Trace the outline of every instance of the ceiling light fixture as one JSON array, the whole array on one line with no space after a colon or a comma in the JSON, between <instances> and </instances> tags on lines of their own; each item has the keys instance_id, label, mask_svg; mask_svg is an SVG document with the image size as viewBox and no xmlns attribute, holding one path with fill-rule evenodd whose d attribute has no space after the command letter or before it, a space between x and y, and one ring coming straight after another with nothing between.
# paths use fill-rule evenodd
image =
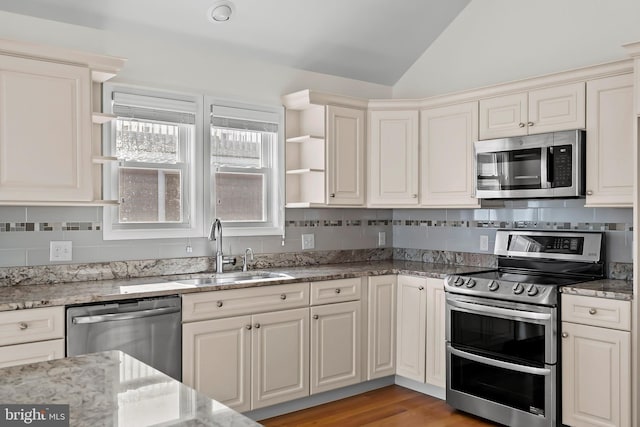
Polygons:
<instances>
[{"instance_id":1,"label":"ceiling light fixture","mask_svg":"<svg viewBox=\"0 0 640 427\"><path fill-rule=\"evenodd\" d=\"M225 22L229 21L234 11L234 7L233 3L227 0L223 0L216 3L209 8L207 14L209 21L216 23Z\"/></svg>"}]
</instances>

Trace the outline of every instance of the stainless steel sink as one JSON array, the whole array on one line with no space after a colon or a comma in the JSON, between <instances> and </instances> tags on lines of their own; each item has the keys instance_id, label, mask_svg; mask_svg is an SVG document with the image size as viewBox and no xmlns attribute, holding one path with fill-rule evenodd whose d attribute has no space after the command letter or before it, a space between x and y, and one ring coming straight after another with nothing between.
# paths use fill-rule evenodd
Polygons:
<instances>
[{"instance_id":1,"label":"stainless steel sink","mask_svg":"<svg viewBox=\"0 0 640 427\"><path fill-rule=\"evenodd\" d=\"M183 284L199 286L207 286L239 283L260 282L293 278L291 276L281 273L267 272L253 271L251 272L234 272L218 274L210 277L181 280L177 281L178 283Z\"/></svg>"}]
</instances>

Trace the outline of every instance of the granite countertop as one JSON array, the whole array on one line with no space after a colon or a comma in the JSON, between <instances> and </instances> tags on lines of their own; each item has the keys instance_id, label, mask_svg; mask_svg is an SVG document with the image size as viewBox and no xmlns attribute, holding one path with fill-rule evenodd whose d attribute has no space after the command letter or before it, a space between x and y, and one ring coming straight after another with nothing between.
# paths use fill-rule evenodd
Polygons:
<instances>
[{"instance_id":1,"label":"granite countertop","mask_svg":"<svg viewBox=\"0 0 640 427\"><path fill-rule=\"evenodd\" d=\"M249 282L219 285L196 285L179 282L183 280L215 276L213 273L201 273L139 278L137 279L85 281L55 284L0 286L0 311L53 306L59 306L108 301L123 299L172 295L185 293L202 292L301 282L327 280L391 274L401 274L440 278L450 274L462 274L490 270L490 268L393 260L381 261L328 264L260 270L283 273L289 276L261 282ZM573 286L569 289L580 289L581 294L609 298L626 299L632 297L630 282L618 280L602 280Z\"/></svg>"},{"instance_id":2,"label":"granite countertop","mask_svg":"<svg viewBox=\"0 0 640 427\"><path fill-rule=\"evenodd\" d=\"M213 400L126 354L119 351L110 351L0 369L0 404L50 405L69 404L69 425L76 427L114 426L123 427L138 427L161 424L175 426L212 426L225 427L260 426L256 422ZM3 411L0 415L0 426L5 418Z\"/></svg>"},{"instance_id":3,"label":"granite countertop","mask_svg":"<svg viewBox=\"0 0 640 427\"><path fill-rule=\"evenodd\" d=\"M632 281L608 279L599 280L563 286L561 290L562 293L603 298L623 300L633 300L633 285Z\"/></svg>"}]
</instances>

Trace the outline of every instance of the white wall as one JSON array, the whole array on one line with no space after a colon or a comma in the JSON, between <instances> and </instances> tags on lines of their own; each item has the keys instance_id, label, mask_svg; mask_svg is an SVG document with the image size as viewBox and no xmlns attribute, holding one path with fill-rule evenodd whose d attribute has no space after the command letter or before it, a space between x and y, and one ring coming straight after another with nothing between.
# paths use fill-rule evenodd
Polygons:
<instances>
[{"instance_id":1,"label":"white wall","mask_svg":"<svg viewBox=\"0 0 640 427\"><path fill-rule=\"evenodd\" d=\"M237 100L263 104L280 105L280 95L307 88L365 98L391 98L391 87L285 67L236 55L230 47L222 44L204 45L195 40L173 39L157 34L150 35L142 33L133 35L120 32L111 32L0 11L0 38L14 39L58 46L127 58L126 66L113 81L123 82L165 89L192 91Z\"/></svg>"},{"instance_id":2,"label":"white wall","mask_svg":"<svg viewBox=\"0 0 640 427\"><path fill-rule=\"evenodd\" d=\"M614 60L628 58L620 45L640 40L640 0L473 0L393 87L394 98L420 98L474 88L546 74Z\"/></svg>"}]
</instances>

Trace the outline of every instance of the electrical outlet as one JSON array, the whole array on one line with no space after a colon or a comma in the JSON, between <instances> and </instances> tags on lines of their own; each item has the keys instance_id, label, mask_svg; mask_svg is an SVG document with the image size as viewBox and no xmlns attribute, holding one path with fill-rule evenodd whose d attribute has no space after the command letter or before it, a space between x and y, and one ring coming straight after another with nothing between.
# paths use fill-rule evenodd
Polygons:
<instances>
[{"instance_id":1,"label":"electrical outlet","mask_svg":"<svg viewBox=\"0 0 640 427\"><path fill-rule=\"evenodd\" d=\"M314 234L302 234L302 248L303 250L308 249L314 249L315 245L315 243Z\"/></svg>"},{"instance_id":2,"label":"electrical outlet","mask_svg":"<svg viewBox=\"0 0 640 427\"><path fill-rule=\"evenodd\" d=\"M383 231L379 231L378 234L378 246L385 246L386 244L386 233Z\"/></svg>"},{"instance_id":3,"label":"electrical outlet","mask_svg":"<svg viewBox=\"0 0 640 427\"><path fill-rule=\"evenodd\" d=\"M480 238L480 245L479 243L480 248L478 248L482 251L488 251L489 249L489 240L488 235L481 235Z\"/></svg>"},{"instance_id":4,"label":"electrical outlet","mask_svg":"<svg viewBox=\"0 0 640 427\"><path fill-rule=\"evenodd\" d=\"M72 241L50 241L50 261L72 261Z\"/></svg>"}]
</instances>

